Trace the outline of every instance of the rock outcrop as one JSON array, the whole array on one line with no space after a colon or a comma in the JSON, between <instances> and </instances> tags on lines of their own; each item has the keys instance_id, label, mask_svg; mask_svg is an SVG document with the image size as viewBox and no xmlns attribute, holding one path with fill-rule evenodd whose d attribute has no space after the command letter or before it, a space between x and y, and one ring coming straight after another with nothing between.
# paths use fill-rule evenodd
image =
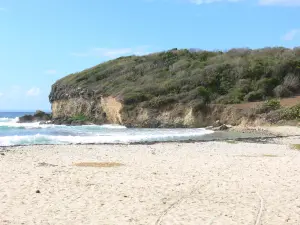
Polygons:
<instances>
[{"instance_id":1,"label":"rock outcrop","mask_svg":"<svg viewBox=\"0 0 300 225\"><path fill-rule=\"evenodd\" d=\"M214 124L216 120L220 127L223 124L239 124L241 120L245 115L245 112L232 106L226 105L206 105L205 107L198 109L195 107L188 107L187 105L175 103L166 105L158 109L151 109L145 107L141 104L132 109L128 107L116 96L104 96L92 92L87 89L79 88L79 93L69 87L59 87L55 84L49 97L52 104L52 117L53 121L59 124L64 123L70 124L67 119L80 115L82 115L89 119L89 121L98 124L117 124L124 125L128 127L202 127Z\"/></svg>"},{"instance_id":2,"label":"rock outcrop","mask_svg":"<svg viewBox=\"0 0 300 225\"><path fill-rule=\"evenodd\" d=\"M21 117L20 117L18 122L21 123L39 122L46 122L51 120L51 114L49 114L39 110L37 110L34 115L25 115Z\"/></svg>"}]
</instances>

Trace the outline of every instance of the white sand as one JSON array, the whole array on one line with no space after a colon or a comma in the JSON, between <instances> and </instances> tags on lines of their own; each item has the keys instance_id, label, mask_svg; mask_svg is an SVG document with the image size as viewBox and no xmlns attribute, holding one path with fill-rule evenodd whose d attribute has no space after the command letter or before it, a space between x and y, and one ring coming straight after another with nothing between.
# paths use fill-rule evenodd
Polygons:
<instances>
[{"instance_id":1,"label":"white sand","mask_svg":"<svg viewBox=\"0 0 300 225\"><path fill-rule=\"evenodd\" d=\"M287 224L295 225L300 223L300 152L290 148L288 140L279 144L265 144L245 143L233 144L222 142L217 142L182 144L175 143L148 145L116 146L112 145L84 146L36 146L11 148L4 156L0 155L0 225L22 224L51 225L72 225L151 224L173 225L180 224L213 225L272 224L276 225ZM121 162L126 166L115 168L87 168L72 166L73 162L108 162ZM53 164L57 166L46 166L39 163ZM38 189L42 193L35 193Z\"/></svg>"}]
</instances>

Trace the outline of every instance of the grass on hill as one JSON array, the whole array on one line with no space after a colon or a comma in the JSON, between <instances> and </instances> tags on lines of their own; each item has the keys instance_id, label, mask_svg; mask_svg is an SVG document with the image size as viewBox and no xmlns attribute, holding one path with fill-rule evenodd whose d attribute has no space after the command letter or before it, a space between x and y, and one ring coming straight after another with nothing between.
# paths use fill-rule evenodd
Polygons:
<instances>
[{"instance_id":1,"label":"grass on hill","mask_svg":"<svg viewBox=\"0 0 300 225\"><path fill-rule=\"evenodd\" d=\"M56 98L64 98L64 95L59 93L67 87L76 90L86 89L97 95L109 96L110 95L118 97L124 104L133 108L139 105L150 108L156 108L175 103L195 105L204 105L208 103L229 104L266 100L273 98L289 97L299 93L300 85L300 48L289 49L280 47L253 50L249 49L234 49L224 52L219 51L181 50L174 49L167 51L141 56L133 56L123 57L100 64L92 68L65 77L58 81L52 88L52 93L57 92Z\"/></svg>"}]
</instances>

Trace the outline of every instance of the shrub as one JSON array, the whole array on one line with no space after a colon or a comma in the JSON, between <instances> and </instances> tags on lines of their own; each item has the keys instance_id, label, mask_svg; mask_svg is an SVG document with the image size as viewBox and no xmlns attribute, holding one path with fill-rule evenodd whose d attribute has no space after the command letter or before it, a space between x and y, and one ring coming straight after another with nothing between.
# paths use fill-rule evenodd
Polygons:
<instances>
[{"instance_id":1,"label":"shrub","mask_svg":"<svg viewBox=\"0 0 300 225\"><path fill-rule=\"evenodd\" d=\"M297 105L289 108L287 108L283 110L281 115L282 119L289 120L291 120L300 119L300 104Z\"/></svg>"},{"instance_id":2,"label":"shrub","mask_svg":"<svg viewBox=\"0 0 300 225\"><path fill-rule=\"evenodd\" d=\"M273 91L276 97L288 97L292 95L292 93L286 86L282 85L278 85L275 89L274 87L274 91Z\"/></svg>"},{"instance_id":3,"label":"shrub","mask_svg":"<svg viewBox=\"0 0 300 225\"><path fill-rule=\"evenodd\" d=\"M252 102L255 101L262 100L263 96L262 92L260 91L253 91L249 93L244 97L245 102L246 101Z\"/></svg>"},{"instance_id":4,"label":"shrub","mask_svg":"<svg viewBox=\"0 0 300 225\"><path fill-rule=\"evenodd\" d=\"M147 100L148 99L146 95L140 92L135 92L131 93L128 93L124 95L123 100L124 104L136 104Z\"/></svg>"},{"instance_id":5,"label":"shrub","mask_svg":"<svg viewBox=\"0 0 300 225\"><path fill-rule=\"evenodd\" d=\"M244 95L240 89L236 88L229 90L229 94L225 95L224 95L220 97L216 100L216 103L221 104L237 104L242 102Z\"/></svg>"},{"instance_id":6,"label":"shrub","mask_svg":"<svg viewBox=\"0 0 300 225\"><path fill-rule=\"evenodd\" d=\"M165 106L176 101L176 99L172 96L163 97L165 96L158 96L160 97L155 97L150 100L148 106L150 106L152 108L158 108L164 106Z\"/></svg>"},{"instance_id":7,"label":"shrub","mask_svg":"<svg viewBox=\"0 0 300 225\"><path fill-rule=\"evenodd\" d=\"M293 91L297 91L297 90L300 86L300 84L299 77L298 77L291 73L289 73L284 79L283 86L287 87L289 90Z\"/></svg>"},{"instance_id":8,"label":"shrub","mask_svg":"<svg viewBox=\"0 0 300 225\"><path fill-rule=\"evenodd\" d=\"M264 78L260 80L257 83L257 88L259 91L260 89L262 93L267 96L272 96L273 94L273 90L276 86L277 84L277 80L273 78Z\"/></svg>"},{"instance_id":9,"label":"shrub","mask_svg":"<svg viewBox=\"0 0 300 225\"><path fill-rule=\"evenodd\" d=\"M280 102L278 99L271 99L266 101L265 101L264 105L265 107L270 109L271 110L276 110L280 108L281 107Z\"/></svg>"},{"instance_id":10,"label":"shrub","mask_svg":"<svg viewBox=\"0 0 300 225\"><path fill-rule=\"evenodd\" d=\"M249 92L251 89L251 80L249 79L240 79L242 80L238 80L236 84L236 88L238 88L241 92L245 93L249 93Z\"/></svg>"},{"instance_id":11,"label":"shrub","mask_svg":"<svg viewBox=\"0 0 300 225\"><path fill-rule=\"evenodd\" d=\"M201 86L197 88L198 93L200 97L204 100L205 103L208 103L210 98L210 93L205 87Z\"/></svg>"},{"instance_id":12,"label":"shrub","mask_svg":"<svg viewBox=\"0 0 300 225\"><path fill-rule=\"evenodd\" d=\"M257 106L256 113L260 114L261 113L265 113L276 110L280 109L281 105L280 106L280 101L277 99L272 99L265 101L265 102L258 107Z\"/></svg>"},{"instance_id":13,"label":"shrub","mask_svg":"<svg viewBox=\"0 0 300 225\"><path fill-rule=\"evenodd\" d=\"M231 104L235 104L240 103L243 99L244 95L242 91L240 89L236 88L232 90L231 90L229 94L228 93L229 99Z\"/></svg>"},{"instance_id":14,"label":"shrub","mask_svg":"<svg viewBox=\"0 0 300 225\"><path fill-rule=\"evenodd\" d=\"M185 69L189 67L189 61L187 60L182 59L184 60L180 60L176 62L172 65L170 66L170 70L174 72L180 71Z\"/></svg>"},{"instance_id":15,"label":"shrub","mask_svg":"<svg viewBox=\"0 0 300 225\"><path fill-rule=\"evenodd\" d=\"M79 77L75 80L78 82L80 82L88 79L88 77L86 77L82 76L84 77Z\"/></svg>"}]
</instances>

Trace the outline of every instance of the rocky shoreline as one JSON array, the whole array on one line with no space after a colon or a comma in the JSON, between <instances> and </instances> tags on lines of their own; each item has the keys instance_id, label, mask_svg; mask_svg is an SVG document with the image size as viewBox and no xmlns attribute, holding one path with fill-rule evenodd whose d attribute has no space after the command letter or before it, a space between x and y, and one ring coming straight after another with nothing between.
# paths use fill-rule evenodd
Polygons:
<instances>
[{"instance_id":1,"label":"rocky shoreline","mask_svg":"<svg viewBox=\"0 0 300 225\"><path fill-rule=\"evenodd\" d=\"M51 113L47 113L40 110L38 110L32 115L25 115L19 118L19 123L24 123L39 122L42 124L66 125L76 126L85 125L104 125L101 123L97 123L89 122L92 121L87 118L83 117L76 117L66 118L68 117L60 118L53 118ZM206 129L217 131L224 131L229 129L232 128L232 125L228 125L220 122L220 120L216 120L211 126L207 126ZM163 126L158 124L153 124L149 127L154 128L189 128L185 126L175 125L174 126L168 125ZM133 128L135 127L133 126L127 126Z\"/></svg>"}]
</instances>

